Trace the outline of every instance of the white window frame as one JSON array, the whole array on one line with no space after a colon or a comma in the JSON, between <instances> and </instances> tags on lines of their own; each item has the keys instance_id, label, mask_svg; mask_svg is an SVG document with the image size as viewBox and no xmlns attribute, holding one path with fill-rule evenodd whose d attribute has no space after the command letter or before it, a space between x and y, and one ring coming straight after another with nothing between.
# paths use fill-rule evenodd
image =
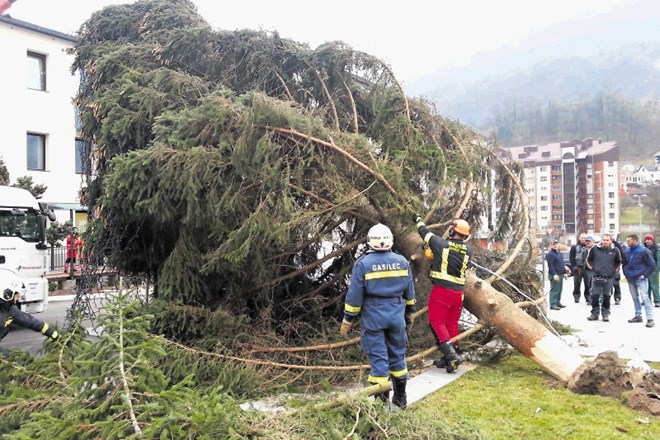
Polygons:
<instances>
[{"instance_id":1,"label":"white window frame","mask_svg":"<svg viewBox=\"0 0 660 440\"><path fill-rule=\"evenodd\" d=\"M46 166L47 138L45 134L29 132L28 131L26 139L26 161L27 169L33 171L46 171Z\"/></svg>"},{"instance_id":2,"label":"white window frame","mask_svg":"<svg viewBox=\"0 0 660 440\"><path fill-rule=\"evenodd\" d=\"M47 76L46 63L47 59L46 55L35 52L29 51L27 53L28 62L27 79L27 85L28 89L42 91L47 91Z\"/></svg>"}]
</instances>

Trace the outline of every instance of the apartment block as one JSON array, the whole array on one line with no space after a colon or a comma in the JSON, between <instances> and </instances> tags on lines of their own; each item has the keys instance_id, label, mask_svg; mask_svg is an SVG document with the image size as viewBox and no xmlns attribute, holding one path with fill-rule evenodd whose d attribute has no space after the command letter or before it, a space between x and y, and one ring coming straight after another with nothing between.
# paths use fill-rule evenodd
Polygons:
<instances>
[{"instance_id":1,"label":"apartment block","mask_svg":"<svg viewBox=\"0 0 660 440\"><path fill-rule=\"evenodd\" d=\"M525 170L525 180L524 184L529 196L529 201L531 228L540 236L549 234L556 237L562 237L563 242L572 243L576 242L576 235L583 232L593 236L608 232L619 234L619 178L618 174L619 146L617 142L603 142L602 140L589 138L584 140L514 147L508 149L511 158L522 162Z\"/></svg>"},{"instance_id":2,"label":"apartment block","mask_svg":"<svg viewBox=\"0 0 660 440\"><path fill-rule=\"evenodd\" d=\"M47 186L47 190L40 201L48 203L55 211L59 221L73 220L76 225L86 223L85 207L81 206L78 195L83 183L82 143L76 141L76 114L72 100L78 90L79 78L70 72L74 56L66 52L72 48L76 40L73 36L12 18L8 15L0 15L0 57L3 67L0 71L0 156L6 164L13 184L18 177L31 176L34 183Z\"/></svg>"}]
</instances>

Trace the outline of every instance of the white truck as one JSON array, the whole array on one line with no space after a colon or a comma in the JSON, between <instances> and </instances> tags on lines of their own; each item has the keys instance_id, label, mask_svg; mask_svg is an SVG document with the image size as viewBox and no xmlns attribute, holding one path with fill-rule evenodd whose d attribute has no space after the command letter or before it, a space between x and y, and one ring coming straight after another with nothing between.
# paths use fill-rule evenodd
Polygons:
<instances>
[{"instance_id":1,"label":"white truck","mask_svg":"<svg viewBox=\"0 0 660 440\"><path fill-rule=\"evenodd\" d=\"M23 311L30 313L37 313L46 311L48 300L48 281L46 277L49 266L49 254L45 234L47 219L55 221L55 215L49 210L42 207L31 193L23 189L14 187L0 186L0 271L8 271L15 275L22 280L25 288L21 294L20 306Z\"/></svg>"}]
</instances>

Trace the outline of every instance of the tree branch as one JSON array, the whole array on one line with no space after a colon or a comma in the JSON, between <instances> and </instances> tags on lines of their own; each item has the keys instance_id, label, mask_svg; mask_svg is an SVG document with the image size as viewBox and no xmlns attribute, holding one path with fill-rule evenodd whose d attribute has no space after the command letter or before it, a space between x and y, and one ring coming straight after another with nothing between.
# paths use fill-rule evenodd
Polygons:
<instances>
[{"instance_id":1,"label":"tree branch","mask_svg":"<svg viewBox=\"0 0 660 440\"><path fill-rule=\"evenodd\" d=\"M511 171L497 155L491 152L491 155L497 160L513 181L519 195L520 203L522 204L522 208L520 211L523 218L522 225L523 229L520 232L518 241L513 251L509 253L509 256L505 262L496 270L495 274L491 275L487 280L490 284L496 280L497 276L503 274L513 262L522 248L529 232L529 209L526 195L521 185L519 180L515 177Z\"/></svg>"},{"instance_id":2,"label":"tree branch","mask_svg":"<svg viewBox=\"0 0 660 440\"><path fill-rule=\"evenodd\" d=\"M122 398L125 402L127 406L130 419L135 433L139 436L141 436L142 432L137 420L132 403L132 397L124 364L124 343L123 338L124 334L123 321L123 310L120 306L119 311L119 342L118 365L124 393L123 393Z\"/></svg>"},{"instance_id":3,"label":"tree branch","mask_svg":"<svg viewBox=\"0 0 660 440\"><path fill-rule=\"evenodd\" d=\"M349 99L351 103L352 112L353 112L354 133L357 134L359 133L359 123L357 110L353 95L350 89L346 83L343 78L341 78L344 86L348 94Z\"/></svg>"},{"instance_id":4,"label":"tree branch","mask_svg":"<svg viewBox=\"0 0 660 440\"><path fill-rule=\"evenodd\" d=\"M294 137L302 138L312 142L329 148L345 157L350 162L354 164L364 171L370 174L384 186L389 193L398 198L400 198L398 194L381 173L377 173L346 151L336 145L311 136L292 129L288 129L276 127L266 127L266 129Z\"/></svg>"},{"instance_id":5,"label":"tree branch","mask_svg":"<svg viewBox=\"0 0 660 440\"><path fill-rule=\"evenodd\" d=\"M273 71L274 75L278 78L284 89L290 101L295 101L286 83L282 77L277 71Z\"/></svg>"},{"instance_id":6,"label":"tree branch","mask_svg":"<svg viewBox=\"0 0 660 440\"><path fill-rule=\"evenodd\" d=\"M332 112L334 117L336 131L340 131L339 119L336 107L331 95L324 81L317 70L313 68L311 69L319 81L331 107Z\"/></svg>"},{"instance_id":7,"label":"tree branch","mask_svg":"<svg viewBox=\"0 0 660 440\"><path fill-rule=\"evenodd\" d=\"M251 293L277 284L281 282L295 277L308 271L309 270L314 268L328 260L348 250L356 247L360 244L366 242L367 238L363 237L341 248L336 250L320 259L286 275L280 277L255 287L247 293Z\"/></svg>"}]
</instances>

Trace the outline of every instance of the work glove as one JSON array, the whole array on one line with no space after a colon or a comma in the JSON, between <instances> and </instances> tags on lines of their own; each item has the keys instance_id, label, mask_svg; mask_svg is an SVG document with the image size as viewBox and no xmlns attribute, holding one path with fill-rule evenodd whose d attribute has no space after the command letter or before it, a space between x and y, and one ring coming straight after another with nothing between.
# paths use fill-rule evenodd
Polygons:
<instances>
[{"instance_id":1,"label":"work glove","mask_svg":"<svg viewBox=\"0 0 660 440\"><path fill-rule=\"evenodd\" d=\"M340 335L345 338L347 338L350 330L353 324L345 319L344 319L341 324L340 329Z\"/></svg>"},{"instance_id":2,"label":"work glove","mask_svg":"<svg viewBox=\"0 0 660 440\"><path fill-rule=\"evenodd\" d=\"M61 336L59 332L56 330L48 337L53 341L57 341L59 340Z\"/></svg>"},{"instance_id":3,"label":"work glove","mask_svg":"<svg viewBox=\"0 0 660 440\"><path fill-rule=\"evenodd\" d=\"M406 324L406 328L409 333L411 331L414 321L415 317L414 316L415 308L416 308L414 304L407 304L405 308L404 317L405 322Z\"/></svg>"},{"instance_id":4,"label":"work glove","mask_svg":"<svg viewBox=\"0 0 660 440\"><path fill-rule=\"evenodd\" d=\"M434 257L433 251L431 249L428 244L424 244L423 248L425 257L429 260L432 261L433 261Z\"/></svg>"},{"instance_id":5,"label":"work glove","mask_svg":"<svg viewBox=\"0 0 660 440\"><path fill-rule=\"evenodd\" d=\"M423 222L423 220L419 213L415 213L414 216L414 221L416 224L421 222L422 224Z\"/></svg>"},{"instance_id":6,"label":"work glove","mask_svg":"<svg viewBox=\"0 0 660 440\"><path fill-rule=\"evenodd\" d=\"M407 313L404 317L406 325L406 330L409 334L411 332L414 322L414 315L411 313Z\"/></svg>"}]
</instances>

